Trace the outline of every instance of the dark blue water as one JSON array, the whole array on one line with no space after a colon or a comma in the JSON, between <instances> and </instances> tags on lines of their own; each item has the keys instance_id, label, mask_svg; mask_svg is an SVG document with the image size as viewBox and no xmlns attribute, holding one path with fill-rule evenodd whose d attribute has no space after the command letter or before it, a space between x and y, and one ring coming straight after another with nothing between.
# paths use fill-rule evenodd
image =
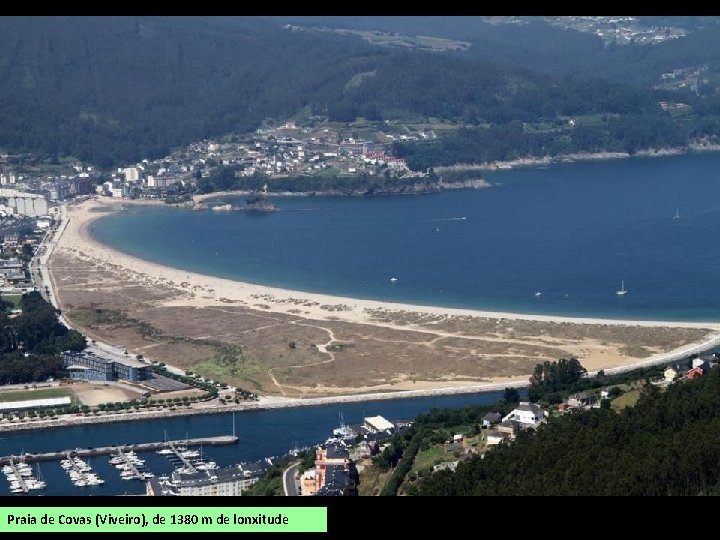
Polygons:
<instances>
[{"instance_id":1,"label":"dark blue water","mask_svg":"<svg viewBox=\"0 0 720 540\"><path fill-rule=\"evenodd\" d=\"M307 446L325 441L340 423L339 414L348 425L361 423L363 417L379 414L391 420L412 420L418 414L434 407L459 407L471 404L493 404L503 396L498 392L489 393L382 401L235 413L235 429L240 442L236 445L203 448L204 457L223 466L283 454L293 448ZM218 414L147 421L89 425L33 432L0 433L0 455L72 449L78 447L92 447L130 443L163 441L166 433L169 439L224 435L232 434L232 414ZM106 483L100 486L79 488L74 486L58 462L40 463L40 472L47 485L46 489L30 493L48 495L110 495L145 492L145 482L121 480L117 469L108 463L108 457L101 456L85 459ZM145 452L139 455L146 460L147 468L157 476L170 473L174 467L165 457L152 452ZM4 476L0 474L0 495L10 495L9 485Z\"/></svg>"},{"instance_id":2,"label":"dark blue water","mask_svg":"<svg viewBox=\"0 0 720 540\"><path fill-rule=\"evenodd\" d=\"M482 190L449 192L433 195L365 198L280 198L275 203L284 211L265 215L225 212L197 212L167 208L137 208L96 221L91 232L102 242L139 257L191 271L294 289L390 301L534 313L676 320L717 320L720 316L720 255L716 236L720 226L720 154L693 154L666 158L639 158L595 163L565 164L543 169L501 171L484 175L497 186ZM614 294L623 279L629 293L623 297ZM678 207L681 219L671 219Z\"/></svg>"}]
</instances>

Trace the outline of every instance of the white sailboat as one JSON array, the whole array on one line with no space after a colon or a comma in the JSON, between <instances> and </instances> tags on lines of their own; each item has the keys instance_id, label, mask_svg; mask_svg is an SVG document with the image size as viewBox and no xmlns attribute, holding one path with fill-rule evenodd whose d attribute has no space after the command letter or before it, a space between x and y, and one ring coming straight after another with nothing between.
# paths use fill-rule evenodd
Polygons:
<instances>
[{"instance_id":1,"label":"white sailboat","mask_svg":"<svg viewBox=\"0 0 720 540\"><path fill-rule=\"evenodd\" d=\"M679 220L680 218L679 212L679 208L676 208L676 212L672 219L675 220Z\"/></svg>"},{"instance_id":2,"label":"white sailboat","mask_svg":"<svg viewBox=\"0 0 720 540\"><path fill-rule=\"evenodd\" d=\"M616 292L617 295L625 295L628 291L625 289L624 284L624 280L622 280L621 283L621 289L617 291Z\"/></svg>"}]
</instances>

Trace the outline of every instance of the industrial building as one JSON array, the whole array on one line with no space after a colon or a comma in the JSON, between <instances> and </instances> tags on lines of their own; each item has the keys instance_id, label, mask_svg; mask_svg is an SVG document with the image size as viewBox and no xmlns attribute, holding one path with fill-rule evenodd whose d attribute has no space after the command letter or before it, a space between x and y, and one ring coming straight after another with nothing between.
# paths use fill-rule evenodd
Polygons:
<instances>
[{"instance_id":1,"label":"industrial building","mask_svg":"<svg viewBox=\"0 0 720 540\"><path fill-rule=\"evenodd\" d=\"M373 417L365 417L363 421L363 427L367 432L372 433L391 432L395 428L394 424L390 422L381 416L375 416Z\"/></svg>"}]
</instances>

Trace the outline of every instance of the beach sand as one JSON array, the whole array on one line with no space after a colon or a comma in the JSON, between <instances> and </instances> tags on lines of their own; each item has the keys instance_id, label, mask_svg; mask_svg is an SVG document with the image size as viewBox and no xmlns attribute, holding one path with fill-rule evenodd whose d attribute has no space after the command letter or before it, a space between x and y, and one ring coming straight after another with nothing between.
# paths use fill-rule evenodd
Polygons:
<instances>
[{"instance_id":1,"label":"beach sand","mask_svg":"<svg viewBox=\"0 0 720 540\"><path fill-rule=\"evenodd\" d=\"M88 224L127 203L103 198L67 206L68 225L58 241L49 266L62 310L71 323L90 336L126 346L132 352L202 373L220 373L230 360L218 361L216 352L223 342L235 345L238 364L231 369L234 383L245 381L248 388L282 397L309 397L408 390L433 392L441 388L480 388L485 384L500 383L517 384L526 380L537 362L575 355L589 371L616 368L665 359L668 352L712 339L720 330L720 323L614 320L506 313L393 303L288 290L241 282L175 269L121 253L97 242L89 233ZM119 311L129 318L109 322L92 319L93 315ZM150 325L151 330L136 331L131 323Z\"/></svg>"}]
</instances>

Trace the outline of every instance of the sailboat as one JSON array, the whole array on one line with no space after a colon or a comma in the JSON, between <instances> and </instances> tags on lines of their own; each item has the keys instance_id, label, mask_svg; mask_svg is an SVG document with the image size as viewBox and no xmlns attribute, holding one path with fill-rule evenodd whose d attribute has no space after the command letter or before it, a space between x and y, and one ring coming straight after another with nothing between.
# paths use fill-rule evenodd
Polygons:
<instances>
[{"instance_id":1,"label":"sailboat","mask_svg":"<svg viewBox=\"0 0 720 540\"><path fill-rule=\"evenodd\" d=\"M680 209L676 208L676 212L672 219L674 220L678 220L680 219L679 210Z\"/></svg>"},{"instance_id":2,"label":"sailboat","mask_svg":"<svg viewBox=\"0 0 720 540\"><path fill-rule=\"evenodd\" d=\"M624 280L622 280L621 283L621 289L617 291L616 292L617 295L625 295L628 291L625 289L624 284Z\"/></svg>"}]
</instances>

